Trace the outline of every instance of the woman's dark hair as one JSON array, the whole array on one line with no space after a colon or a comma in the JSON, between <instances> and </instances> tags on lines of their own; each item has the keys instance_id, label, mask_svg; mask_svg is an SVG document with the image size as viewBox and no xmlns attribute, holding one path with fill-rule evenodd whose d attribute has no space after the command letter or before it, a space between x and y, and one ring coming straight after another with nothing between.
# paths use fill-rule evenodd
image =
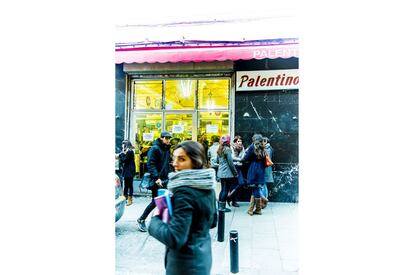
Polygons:
<instances>
[{"instance_id":1,"label":"woman's dark hair","mask_svg":"<svg viewBox=\"0 0 414 275\"><path fill-rule=\"evenodd\" d=\"M135 148L131 145L133 144L128 140L125 140L121 143L124 144L125 144L127 148L131 148L129 149Z\"/></svg>"},{"instance_id":2,"label":"woman's dark hair","mask_svg":"<svg viewBox=\"0 0 414 275\"><path fill-rule=\"evenodd\" d=\"M240 135L236 135L235 137L234 135L233 142L234 143L235 143L239 140L242 140L242 137Z\"/></svg>"},{"instance_id":3,"label":"woman's dark hair","mask_svg":"<svg viewBox=\"0 0 414 275\"><path fill-rule=\"evenodd\" d=\"M207 162L205 153L204 148L199 142L188 140L190 141L184 141L177 145L176 149L181 148L183 149L191 160L193 169L199 169L208 168L208 164Z\"/></svg>"}]
</instances>

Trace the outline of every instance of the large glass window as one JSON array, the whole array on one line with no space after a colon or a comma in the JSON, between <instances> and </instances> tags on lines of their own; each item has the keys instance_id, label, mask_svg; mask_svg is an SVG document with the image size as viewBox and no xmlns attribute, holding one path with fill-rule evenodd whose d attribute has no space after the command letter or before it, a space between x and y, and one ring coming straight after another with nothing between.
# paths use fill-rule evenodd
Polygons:
<instances>
[{"instance_id":1,"label":"large glass window","mask_svg":"<svg viewBox=\"0 0 414 275\"><path fill-rule=\"evenodd\" d=\"M210 147L212 143L212 136L216 135L220 137L224 135L230 134L229 123L229 111L213 111L211 112L199 112L199 116L198 121L199 119L198 136L198 141L204 143L207 141Z\"/></svg>"},{"instance_id":2,"label":"large glass window","mask_svg":"<svg viewBox=\"0 0 414 275\"><path fill-rule=\"evenodd\" d=\"M165 83L165 110L187 110L195 108L195 100L197 80L166 80Z\"/></svg>"},{"instance_id":3,"label":"large glass window","mask_svg":"<svg viewBox=\"0 0 414 275\"><path fill-rule=\"evenodd\" d=\"M134 81L134 92L135 90L134 99L134 109L162 109L162 80L153 81L155 80L143 80L141 81Z\"/></svg>"},{"instance_id":4,"label":"large glass window","mask_svg":"<svg viewBox=\"0 0 414 275\"><path fill-rule=\"evenodd\" d=\"M208 109L212 109L223 108L228 109L229 105L229 79L217 79L215 80L199 80L198 88L199 100L199 108Z\"/></svg>"},{"instance_id":5,"label":"large glass window","mask_svg":"<svg viewBox=\"0 0 414 275\"><path fill-rule=\"evenodd\" d=\"M202 79L191 78L185 79L134 79L132 87L132 96L131 100L133 111L130 135L135 144L137 175L141 178L147 170L147 154L156 139L160 137L161 131L165 130L172 133L171 146L172 151L179 142L186 140L197 140L205 146L211 146L212 135L222 136L230 133L229 107L230 83L230 78Z\"/></svg>"}]
</instances>

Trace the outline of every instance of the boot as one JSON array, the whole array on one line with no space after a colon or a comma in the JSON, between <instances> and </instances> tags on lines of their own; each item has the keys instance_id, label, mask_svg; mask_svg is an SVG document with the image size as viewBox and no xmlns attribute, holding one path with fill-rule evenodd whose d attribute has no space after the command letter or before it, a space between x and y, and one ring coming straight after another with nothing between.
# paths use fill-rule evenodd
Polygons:
<instances>
[{"instance_id":1,"label":"boot","mask_svg":"<svg viewBox=\"0 0 414 275\"><path fill-rule=\"evenodd\" d=\"M266 208L268 201L268 199L264 197L261 198L262 206L261 204L262 208L261 206L262 209Z\"/></svg>"},{"instance_id":2,"label":"boot","mask_svg":"<svg viewBox=\"0 0 414 275\"><path fill-rule=\"evenodd\" d=\"M219 200L218 205L218 210L221 211L227 212L231 212L231 209L227 208L226 207L226 202L220 202Z\"/></svg>"},{"instance_id":3,"label":"boot","mask_svg":"<svg viewBox=\"0 0 414 275\"><path fill-rule=\"evenodd\" d=\"M128 206L132 204L132 196L128 196L127 203L126 205Z\"/></svg>"},{"instance_id":4,"label":"boot","mask_svg":"<svg viewBox=\"0 0 414 275\"><path fill-rule=\"evenodd\" d=\"M247 213L252 216L253 215L253 211L255 204L255 200L253 194L250 198L250 202L249 207Z\"/></svg>"},{"instance_id":5,"label":"boot","mask_svg":"<svg viewBox=\"0 0 414 275\"><path fill-rule=\"evenodd\" d=\"M259 199L255 198L256 208L254 212L253 213L253 214L262 215L261 208L262 210L261 204L261 200L262 199L258 198Z\"/></svg>"}]
</instances>

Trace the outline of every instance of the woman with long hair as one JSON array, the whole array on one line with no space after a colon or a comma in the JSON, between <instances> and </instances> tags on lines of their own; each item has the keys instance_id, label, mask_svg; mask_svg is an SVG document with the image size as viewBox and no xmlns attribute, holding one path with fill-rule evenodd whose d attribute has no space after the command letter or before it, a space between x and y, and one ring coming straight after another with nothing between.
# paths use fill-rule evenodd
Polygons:
<instances>
[{"instance_id":1,"label":"woman with long hair","mask_svg":"<svg viewBox=\"0 0 414 275\"><path fill-rule=\"evenodd\" d=\"M175 172L168 173L169 179L168 190L174 194L171 198L172 208L172 214L168 223L164 223L157 212L152 218L149 227L149 234L161 242L166 246L165 262L166 274L171 275L175 274L180 275L184 274L195 275L206 275L210 274L212 263L212 251L211 244L210 229L215 227L217 222L216 201L214 188L215 180L215 170L208 167L203 146L199 143L194 141L184 141L177 146L173 153L173 165Z\"/></svg>"},{"instance_id":2,"label":"woman with long hair","mask_svg":"<svg viewBox=\"0 0 414 275\"><path fill-rule=\"evenodd\" d=\"M263 139L262 135L258 134L254 134L252 138L252 143L247 149L245 155L242 160L244 162L249 162L250 164L248 169L247 180L248 185L252 186L252 193L248 210L248 214L251 215L255 214L262 215L261 211L262 207L260 187L265 183L264 177L265 163L265 159L266 153L264 148ZM253 212L253 210L256 205L256 208Z\"/></svg>"},{"instance_id":3,"label":"woman with long hair","mask_svg":"<svg viewBox=\"0 0 414 275\"><path fill-rule=\"evenodd\" d=\"M238 173L233 162L232 153L230 146L230 136L226 135L221 138L219 147L217 151L217 162L219 166L218 169L217 176L220 180L221 184L221 191L219 195L219 209L223 209L226 212L232 211L230 209L225 207L228 193L231 186L237 184Z\"/></svg>"},{"instance_id":4,"label":"woman with long hair","mask_svg":"<svg viewBox=\"0 0 414 275\"><path fill-rule=\"evenodd\" d=\"M230 206L230 202L233 207L239 207L239 204L236 202L239 189L243 187L244 181L242 170L242 165L241 161L244 156L245 152L243 145L241 136L237 135L233 138L233 142L231 143L232 155L233 160L238 174L237 181L231 186L227 197L227 201Z\"/></svg>"},{"instance_id":5,"label":"woman with long hair","mask_svg":"<svg viewBox=\"0 0 414 275\"><path fill-rule=\"evenodd\" d=\"M273 175L272 166L270 166L265 168L265 173L264 177L265 179L265 183L261 189L263 197L262 198L262 208L264 208L267 206L269 194L269 189L273 184L274 178L273 180ZM271 159L273 154L273 149L269 142L269 139L266 137L264 137L263 140L265 150L267 155L268 155Z\"/></svg>"}]
</instances>

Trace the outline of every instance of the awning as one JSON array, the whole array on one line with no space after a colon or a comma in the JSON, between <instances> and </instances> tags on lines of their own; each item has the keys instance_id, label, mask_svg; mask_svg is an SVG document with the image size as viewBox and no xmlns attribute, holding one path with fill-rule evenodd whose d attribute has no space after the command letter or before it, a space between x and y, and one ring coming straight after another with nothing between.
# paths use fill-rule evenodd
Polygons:
<instances>
[{"instance_id":1,"label":"awning","mask_svg":"<svg viewBox=\"0 0 414 275\"><path fill-rule=\"evenodd\" d=\"M278 58L284 58L299 57L299 43L288 43L284 44L269 45L239 46L198 46L166 47L155 47L121 48L117 48L115 54L115 60L116 64L127 63L163 63L170 62L174 63L179 62L206 62L232 60L232 61L239 60L264 59L267 58L273 59Z\"/></svg>"}]
</instances>

